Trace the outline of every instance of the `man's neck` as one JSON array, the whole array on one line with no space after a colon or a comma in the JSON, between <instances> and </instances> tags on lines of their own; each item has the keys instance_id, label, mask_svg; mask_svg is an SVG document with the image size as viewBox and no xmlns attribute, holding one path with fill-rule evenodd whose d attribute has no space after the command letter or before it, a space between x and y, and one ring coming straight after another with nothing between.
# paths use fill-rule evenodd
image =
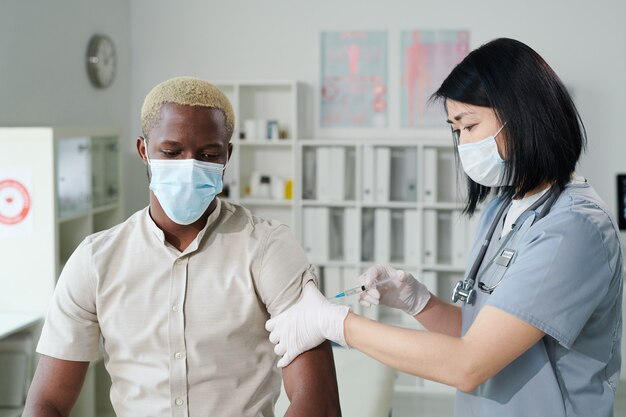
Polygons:
<instances>
[{"instance_id":1,"label":"man's neck","mask_svg":"<svg viewBox=\"0 0 626 417\"><path fill-rule=\"evenodd\" d=\"M196 221L188 225L181 225L174 222L169 218L152 192L150 194L150 213L151 217L157 226L164 232L165 240L182 253L194 240L200 231L205 227L209 216L217 208L217 200L213 200L204 214Z\"/></svg>"}]
</instances>

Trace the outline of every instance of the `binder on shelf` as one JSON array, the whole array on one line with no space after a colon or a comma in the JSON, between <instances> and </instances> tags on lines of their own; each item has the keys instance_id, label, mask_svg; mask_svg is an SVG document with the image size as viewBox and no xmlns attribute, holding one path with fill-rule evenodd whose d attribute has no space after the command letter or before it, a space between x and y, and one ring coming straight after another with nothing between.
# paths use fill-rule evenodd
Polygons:
<instances>
[{"instance_id":1,"label":"binder on shelf","mask_svg":"<svg viewBox=\"0 0 626 417\"><path fill-rule=\"evenodd\" d=\"M347 262L358 262L358 251L360 235L359 232L358 215L357 208L349 207L343 210L343 250L344 260Z\"/></svg>"},{"instance_id":2,"label":"binder on shelf","mask_svg":"<svg viewBox=\"0 0 626 417\"><path fill-rule=\"evenodd\" d=\"M417 201L417 151L415 147L405 147L401 148L391 148L390 177L390 200L395 201Z\"/></svg>"},{"instance_id":3,"label":"binder on shelf","mask_svg":"<svg viewBox=\"0 0 626 417\"><path fill-rule=\"evenodd\" d=\"M329 159L330 171L325 175L325 179L329 182L328 187L329 192L328 199L332 201L343 201L345 198L346 160L346 151L345 147L333 147L329 149Z\"/></svg>"},{"instance_id":4,"label":"binder on shelf","mask_svg":"<svg viewBox=\"0 0 626 417\"><path fill-rule=\"evenodd\" d=\"M452 229L451 247L452 253L452 264L458 266L464 266L466 257L469 250L468 241L469 224L458 216L455 216L453 220L454 223Z\"/></svg>"},{"instance_id":5,"label":"binder on shelf","mask_svg":"<svg viewBox=\"0 0 626 417\"><path fill-rule=\"evenodd\" d=\"M332 180L331 175L331 165L330 163L331 151L329 147L318 147L316 151L316 177L317 199L322 201L329 200L331 196L331 192L330 188Z\"/></svg>"},{"instance_id":6,"label":"binder on shelf","mask_svg":"<svg viewBox=\"0 0 626 417\"><path fill-rule=\"evenodd\" d=\"M424 148L424 160L423 183L423 201L426 203L433 203L437 202L437 149L433 148Z\"/></svg>"},{"instance_id":7,"label":"binder on shelf","mask_svg":"<svg viewBox=\"0 0 626 417\"><path fill-rule=\"evenodd\" d=\"M315 252L317 251L316 233L317 207L304 207L302 210L302 243L305 253L310 260L319 259L319 254Z\"/></svg>"},{"instance_id":8,"label":"binder on shelf","mask_svg":"<svg viewBox=\"0 0 626 417\"><path fill-rule=\"evenodd\" d=\"M348 147L344 149L346 150L344 182L345 182L344 187L345 192L344 197L347 200L355 200L356 180L356 149L353 147Z\"/></svg>"},{"instance_id":9,"label":"binder on shelf","mask_svg":"<svg viewBox=\"0 0 626 417\"><path fill-rule=\"evenodd\" d=\"M423 221L423 227L424 231L423 236L423 263L429 265L433 265L437 263L438 255L437 257L438 239L438 225L437 212L434 210L424 210Z\"/></svg>"},{"instance_id":10,"label":"binder on shelf","mask_svg":"<svg viewBox=\"0 0 626 417\"><path fill-rule=\"evenodd\" d=\"M364 202L374 202L375 188L376 165L375 162L375 147L367 145L363 147L363 158L361 170L362 172L362 198Z\"/></svg>"},{"instance_id":11,"label":"binder on shelf","mask_svg":"<svg viewBox=\"0 0 626 417\"><path fill-rule=\"evenodd\" d=\"M333 209L329 209L329 223L328 232L329 252L328 259L333 260L341 260L344 258L343 243L344 238L343 235L343 230L344 216L343 209L331 208Z\"/></svg>"},{"instance_id":12,"label":"binder on shelf","mask_svg":"<svg viewBox=\"0 0 626 417\"><path fill-rule=\"evenodd\" d=\"M437 183L437 191L436 189L437 200L441 202L452 202L457 201L456 170L456 164L453 151L441 149L437 151L437 169L436 173Z\"/></svg>"},{"instance_id":13,"label":"binder on shelf","mask_svg":"<svg viewBox=\"0 0 626 417\"><path fill-rule=\"evenodd\" d=\"M378 202L388 202L390 197L391 153L391 149L388 147L377 147L375 150L375 196L374 200Z\"/></svg>"},{"instance_id":14,"label":"binder on shelf","mask_svg":"<svg viewBox=\"0 0 626 417\"><path fill-rule=\"evenodd\" d=\"M316 236L315 240L316 242L317 252L319 256L317 259L323 261L328 261L330 258L330 244L329 237L330 215L330 208L326 207L316 207L316 221L314 225Z\"/></svg>"},{"instance_id":15,"label":"binder on shelf","mask_svg":"<svg viewBox=\"0 0 626 417\"><path fill-rule=\"evenodd\" d=\"M374 245L374 260L378 263L389 263L391 259L391 210L384 208L378 208L374 210L375 214L374 225L375 230L374 234L375 238Z\"/></svg>"},{"instance_id":16,"label":"binder on shelf","mask_svg":"<svg viewBox=\"0 0 626 417\"><path fill-rule=\"evenodd\" d=\"M303 222L303 248L310 261L327 261L329 258L329 208L325 207L304 207L302 216Z\"/></svg>"},{"instance_id":17,"label":"binder on shelf","mask_svg":"<svg viewBox=\"0 0 626 417\"><path fill-rule=\"evenodd\" d=\"M451 211L437 211L437 252L437 263L450 265L454 263L453 256L453 247L454 227L452 213Z\"/></svg>"},{"instance_id":18,"label":"binder on shelf","mask_svg":"<svg viewBox=\"0 0 626 417\"><path fill-rule=\"evenodd\" d=\"M362 261L367 262L374 262L374 245L375 241L374 210L372 209L365 209L362 213L362 217L361 221L362 225L361 234L362 232L361 247L361 257Z\"/></svg>"},{"instance_id":19,"label":"binder on shelf","mask_svg":"<svg viewBox=\"0 0 626 417\"><path fill-rule=\"evenodd\" d=\"M421 263L419 244L420 239L419 226L419 219L417 210L408 209L404 211L404 263L412 265Z\"/></svg>"},{"instance_id":20,"label":"binder on shelf","mask_svg":"<svg viewBox=\"0 0 626 417\"><path fill-rule=\"evenodd\" d=\"M302 198L309 200L316 199L316 165L317 153L315 148L305 148L303 150L303 164L302 168L303 184L303 193Z\"/></svg>"},{"instance_id":21,"label":"binder on shelf","mask_svg":"<svg viewBox=\"0 0 626 417\"><path fill-rule=\"evenodd\" d=\"M404 241L405 231L404 214L402 210L391 210L390 244L390 262L395 263L404 261Z\"/></svg>"}]
</instances>

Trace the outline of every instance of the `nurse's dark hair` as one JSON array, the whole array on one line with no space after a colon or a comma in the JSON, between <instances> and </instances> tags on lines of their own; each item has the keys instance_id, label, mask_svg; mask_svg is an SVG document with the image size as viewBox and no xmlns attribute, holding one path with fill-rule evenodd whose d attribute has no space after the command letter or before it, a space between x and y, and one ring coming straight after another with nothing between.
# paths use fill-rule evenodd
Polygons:
<instances>
[{"instance_id":1,"label":"nurse's dark hair","mask_svg":"<svg viewBox=\"0 0 626 417\"><path fill-rule=\"evenodd\" d=\"M493 108L501 124L506 123L502 131L506 140L506 161L505 176L511 186L496 188L494 193L519 198L545 182L554 182L562 188L568 183L580 156L586 145L586 131L578 112L569 94L558 76L539 54L526 45L513 39L499 38L485 44L471 52L456 66L431 97L431 101L442 100L445 106L448 99L468 104ZM479 204L489 195L491 188L480 185L467 177L468 193L464 213L472 215Z\"/></svg>"}]
</instances>

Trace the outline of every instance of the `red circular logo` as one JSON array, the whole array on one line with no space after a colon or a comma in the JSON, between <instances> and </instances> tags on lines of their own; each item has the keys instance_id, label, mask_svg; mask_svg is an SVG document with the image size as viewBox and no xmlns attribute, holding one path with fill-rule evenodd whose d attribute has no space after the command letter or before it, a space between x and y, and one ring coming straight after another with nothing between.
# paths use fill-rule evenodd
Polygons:
<instances>
[{"instance_id":1,"label":"red circular logo","mask_svg":"<svg viewBox=\"0 0 626 417\"><path fill-rule=\"evenodd\" d=\"M0 180L0 224L6 224L10 225L20 223L28 214L31 207L31 200L27 189L18 181L8 179L6 180Z\"/></svg>"}]
</instances>

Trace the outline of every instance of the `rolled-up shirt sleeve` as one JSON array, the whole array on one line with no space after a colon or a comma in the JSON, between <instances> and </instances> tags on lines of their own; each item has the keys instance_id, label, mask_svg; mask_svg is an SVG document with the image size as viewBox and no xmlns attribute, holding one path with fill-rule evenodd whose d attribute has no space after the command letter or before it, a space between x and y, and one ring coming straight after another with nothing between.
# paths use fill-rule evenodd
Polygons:
<instances>
[{"instance_id":1,"label":"rolled-up shirt sleeve","mask_svg":"<svg viewBox=\"0 0 626 417\"><path fill-rule=\"evenodd\" d=\"M301 296L303 287L307 282L312 281L318 286L318 279L303 250L287 226L279 225L269 232L263 252L257 279L257 287L261 298L271 316L279 314L297 301Z\"/></svg>"},{"instance_id":2,"label":"rolled-up shirt sleeve","mask_svg":"<svg viewBox=\"0 0 626 417\"><path fill-rule=\"evenodd\" d=\"M76 361L91 361L98 358L100 331L97 317L96 304L96 286L91 253L91 246L88 239L82 242L70 257L63 270L57 283L51 304L48 310L40 339L37 348L38 353L60 359Z\"/></svg>"}]
</instances>

